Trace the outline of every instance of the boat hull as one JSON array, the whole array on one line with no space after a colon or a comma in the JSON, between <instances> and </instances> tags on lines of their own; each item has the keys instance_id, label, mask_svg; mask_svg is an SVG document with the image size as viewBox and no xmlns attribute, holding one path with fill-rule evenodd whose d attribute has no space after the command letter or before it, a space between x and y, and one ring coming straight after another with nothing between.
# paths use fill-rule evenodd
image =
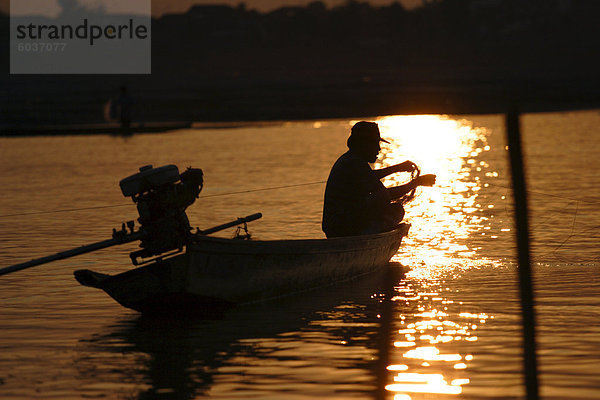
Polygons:
<instances>
[{"instance_id":1,"label":"boat hull","mask_svg":"<svg viewBox=\"0 0 600 400\"><path fill-rule=\"evenodd\" d=\"M385 266L398 249L402 239L408 232L409 224L401 224L397 230L378 234L353 237L324 239L263 241L226 239L204 236L188 246L185 253L113 276L99 274L85 270L75 272L76 277L81 284L102 289L123 306L142 312L202 312L206 309L218 309L236 304L262 301L314 289L357 277Z\"/></svg>"}]
</instances>

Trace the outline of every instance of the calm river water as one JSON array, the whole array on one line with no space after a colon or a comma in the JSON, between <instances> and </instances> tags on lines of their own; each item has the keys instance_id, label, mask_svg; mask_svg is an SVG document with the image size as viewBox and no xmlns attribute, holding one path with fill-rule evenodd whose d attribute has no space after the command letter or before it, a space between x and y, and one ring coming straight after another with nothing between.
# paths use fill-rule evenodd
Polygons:
<instances>
[{"instance_id":1,"label":"calm river water","mask_svg":"<svg viewBox=\"0 0 600 400\"><path fill-rule=\"evenodd\" d=\"M383 136L393 142L384 148L376 168L409 159L420 165L423 173L437 173L438 185L422 190L406 211L413 228L394 259L411 268L411 272L344 283L334 288L249 307L241 307L217 320L151 320L118 305L103 292L81 286L73 279L72 271L83 267L111 274L130 269L127 255L135 245L111 248L0 277L0 399L185 399L200 398L231 399L372 399L383 394L386 399L523 399L521 335L510 183L502 117L496 116L378 116ZM256 239L319 238L324 181L335 158L344 151L351 119L250 125L219 129L195 129L125 138L107 136L0 138L0 267L111 237L111 229L137 216L132 202L122 197L117 182L146 164L202 167L205 174L205 189L188 213L192 225L205 228L260 211L265 217L249 225ZM543 399L600 399L600 173L600 112L584 112L525 115L522 120L530 192L541 392ZM387 185L406 181L407 176L391 176Z\"/></svg>"}]
</instances>

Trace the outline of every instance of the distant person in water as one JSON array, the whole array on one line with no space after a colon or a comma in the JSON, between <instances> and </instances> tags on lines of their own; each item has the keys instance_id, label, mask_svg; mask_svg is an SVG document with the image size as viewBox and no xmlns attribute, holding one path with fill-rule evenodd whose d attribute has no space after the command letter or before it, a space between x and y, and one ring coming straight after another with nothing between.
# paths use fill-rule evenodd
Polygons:
<instances>
[{"instance_id":1,"label":"distant person in water","mask_svg":"<svg viewBox=\"0 0 600 400\"><path fill-rule=\"evenodd\" d=\"M128 93L126 86L121 86L120 91L120 95L115 101L117 108L117 114L122 127L128 128L131 123L131 119L133 104L134 103L132 97Z\"/></svg>"},{"instance_id":2,"label":"distant person in water","mask_svg":"<svg viewBox=\"0 0 600 400\"><path fill-rule=\"evenodd\" d=\"M322 228L328 238L378 233L394 229L404 217L404 209L401 203L392 202L401 198L419 186L431 186L435 183L436 175L426 175L420 176L401 186L386 188L380 180L384 177L397 172L411 172L418 168L413 162L409 161L374 171L369 164L375 162L380 151L380 142L388 142L380 137L380 133L377 123L362 121L355 124L347 141L348 151L339 157L332 168L326 186L324 201Z\"/></svg>"}]
</instances>

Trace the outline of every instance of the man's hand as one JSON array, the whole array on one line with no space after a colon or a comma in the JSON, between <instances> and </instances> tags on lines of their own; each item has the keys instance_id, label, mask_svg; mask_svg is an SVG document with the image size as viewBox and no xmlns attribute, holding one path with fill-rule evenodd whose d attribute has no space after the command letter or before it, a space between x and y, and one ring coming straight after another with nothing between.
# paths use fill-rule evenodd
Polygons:
<instances>
[{"instance_id":1,"label":"man's hand","mask_svg":"<svg viewBox=\"0 0 600 400\"><path fill-rule=\"evenodd\" d=\"M391 174L401 172L412 172L419 169L412 161L407 160L407 161L384 168L376 170L373 170L373 174L377 179L381 179Z\"/></svg>"},{"instance_id":2,"label":"man's hand","mask_svg":"<svg viewBox=\"0 0 600 400\"><path fill-rule=\"evenodd\" d=\"M412 161L408 160L402 163L398 164L397 163L398 172L411 172L417 169L417 166Z\"/></svg>"},{"instance_id":3,"label":"man's hand","mask_svg":"<svg viewBox=\"0 0 600 400\"><path fill-rule=\"evenodd\" d=\"M419 186L432 186L435 184L436 180L436 175L432 174L425 174L427 175L422 175L417 178L414 179L415 183Z\"/></svg>"},{"instance_id":4,"label":"man's hand","mask_svg":"<svg viewBox=\"0 0 600 400\"><path fill-rule=\"evenodd\" d=\"M419 186L434 186L436 179L436 175L430 174L426 175L422 175L412 180L408 183L398 186L387 188L389 194L392 199L398 199L405 195Z\"/></svg>"}]
</instances>

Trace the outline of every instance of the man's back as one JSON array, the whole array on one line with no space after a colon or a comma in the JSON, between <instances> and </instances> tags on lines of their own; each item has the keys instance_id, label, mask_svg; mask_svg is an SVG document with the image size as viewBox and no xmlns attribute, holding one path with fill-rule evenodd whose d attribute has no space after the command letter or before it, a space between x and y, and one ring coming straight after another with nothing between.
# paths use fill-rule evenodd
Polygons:
<instances>
[{"instance_id":1,"label":"man's back","mask_svg":"<svg viewBox=\"0 0 600 400\"><path fill-rule=\"evenodd\" d=\"M331 171L326 186L324 202L322 228L327 237L361 235L372 221L374 208L375 210L377 203L384 203L389 201L385 194L385 187L373 174L372 170L368 163L350 150L338 158Z\"/></svg>"}]
</instances>

